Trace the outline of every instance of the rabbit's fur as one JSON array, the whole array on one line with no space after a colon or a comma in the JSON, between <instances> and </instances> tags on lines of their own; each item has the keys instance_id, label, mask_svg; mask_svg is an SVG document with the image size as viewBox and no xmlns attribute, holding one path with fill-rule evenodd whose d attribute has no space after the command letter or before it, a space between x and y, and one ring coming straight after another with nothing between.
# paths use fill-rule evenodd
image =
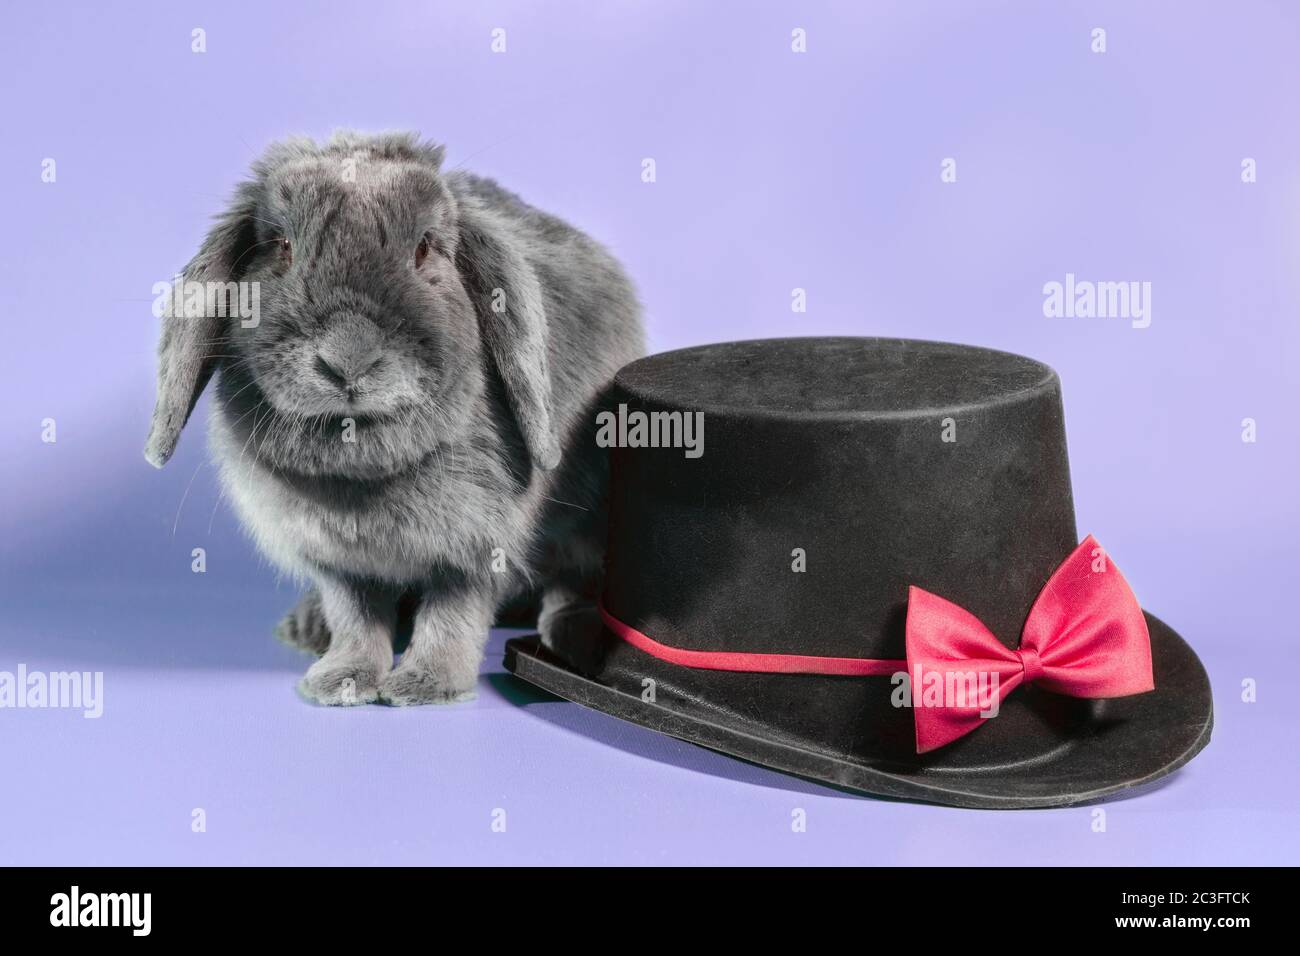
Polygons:
<instances>
[{"instance_id":1,"label":"rabbit's fur","mask_svg":"<svg viewBox=\"0 0 1300 956\"><path fill-rule=\"evenodd\" d=\"M595 598L602 566L607 460L594 441L595 417L615 371L645 351L636 292L617 262L595 241L488 180L463 172L441 172L442 150L411 135L339 133L325 146L300 138L275 145L257 163L182 275L187 282L258 283L260 311L255 324L213 307L194 317L169 308L163 318L157 403L145 456L159 468L169 458L200 392L216 372L209 438L228 496L262 551L279 567L313 581L314 587L278 628L282 638L322 654L299 684L302 694L320 703L432 703L471 697L494 610L523 591L542 594L542 636L554 638L554 623ZM399 628L409 631L409 645L395 667L392 641Z\"/></svg>"}]
</instances>

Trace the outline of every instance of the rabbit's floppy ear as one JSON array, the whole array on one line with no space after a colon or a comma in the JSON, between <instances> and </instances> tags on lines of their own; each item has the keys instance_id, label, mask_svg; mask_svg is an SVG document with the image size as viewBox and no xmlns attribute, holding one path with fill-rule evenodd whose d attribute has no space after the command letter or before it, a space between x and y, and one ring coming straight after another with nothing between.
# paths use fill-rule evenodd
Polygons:
<instances>
[{"instance_id":1,"label":"rabbit's floppy ear","mask_svg":"<svg viewBox=\"0 0 1300 956\"><path fill-rule=\"evenodd\" d=\"M146 460L160 469L172 455L182 429L218 363L223 319L206 308L198 310L201 314L189 315L182 303L190 297L168 292L162 318L156 403L144 452ZM251 247L255 239L254 221L255 195L251 185L246 184L237 191L232 207L218 219L196 254L178 278L178 282L225 283L236 281L238 261Z\"/></svg>"},{"instance_id":2,"label":"rabbit's floppy ear","mask_svg":"<svg viewBox=\"0 0 1300 956\"><path fill-rule=\"evenodd\" d=\"M459 203L459 238L455 257L470 296L475 302L482 337L504 384L511 409L517 421L533 463L542 470L552 470L559 463L560 449L554 430L551 377L549 369L547 320L541 284L535 271L527 260L521 242L513 237L510 223L478 202L471 200Z\"/></svg>"}]
</instances>

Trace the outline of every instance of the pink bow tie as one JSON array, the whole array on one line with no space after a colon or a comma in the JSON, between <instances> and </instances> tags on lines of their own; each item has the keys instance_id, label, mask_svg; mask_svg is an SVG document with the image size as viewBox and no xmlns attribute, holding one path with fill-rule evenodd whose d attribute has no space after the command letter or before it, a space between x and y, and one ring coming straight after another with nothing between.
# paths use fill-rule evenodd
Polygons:
<instances>
[{"instance_id":1,"label":"pink bow tie","mask_svg":"<svg viewBox=\"0 0 1300 956\"><path fill-rule=\"evenodd\" d=\"M944 599L914 586L910 588L906 626L906 654L911 683L918 754L934 750L972 731L992 708L994 685L998 704L1021 683L1032 683L1056 693L1083 698L1121 697L1154 689L1149 632L1143 613L1127 582L1092 536L1088 536L1052 575L1037 598L1024 624L1019 650L1009 650L972 614Z\"/></svg>"}]
</instances>

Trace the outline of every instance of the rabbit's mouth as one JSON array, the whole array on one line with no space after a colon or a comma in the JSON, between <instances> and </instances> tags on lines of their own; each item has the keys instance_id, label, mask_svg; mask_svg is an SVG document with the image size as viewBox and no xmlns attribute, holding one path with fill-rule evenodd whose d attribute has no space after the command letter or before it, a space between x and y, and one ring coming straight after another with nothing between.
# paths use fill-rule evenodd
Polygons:
<instances>
[{"instance_id":1,"label":"rabbit's mouth","mask_svg":"<svg viewBox=\"0 0 1300 956\"><path fill-rule=\"evenodd\" d=\"M390 420L398 420L413 413L421 404L403 390L373 389L339 394L329 391L295 391L284 394L275 394L267 390L263 392L265 399L282 414L310 421L320 421L335 423L349 420L374 424Z\"/></svg>"},{"instance_id":2,"label":"rabbit's mouth","mask_svg":"<svg viewBox=\"0 0 1300 956\"><path fill-rule=\"evenodd\" d=\"M275 467L271 476L280 483L326 504L342 507L381 493L388 488L416 478L425 472L430 465L437 462L443 450L436 448L412 461L386 467L380 465L322 472L303 471L292 467Z\"/></svg>"},{"instance_id":3,"label":"rabbit's mouth","mask_svg":"<svg viewBox=\"0 0 1300 956\"><path fill-rule=\"evenodd\" d=\"M350 423L358 427L369 429L389 425L395 425L410 421L411 417L420 413L419 407L414 405L401 405L387 410L365 412L331 413L314 416L306 416L302 419L306 425L328 432L344 428Z\"/></svg>"},{"instance_id":4,"label":"rabbit's mouth","mask_svg":"<svg viewBox=\"0 0 1300 956\"><path fill-rule=\"evenodd\" d=\"M301 476L351 478L362 480L383 480L400 475L421 464L454 435L437 411L427 406L407 406L391 412L365 414L308 416L282 413L265 403L248 414L226 404L216 410L238 454L269 469L273 474L291 473Z\"/></svg>"}]
</instances>

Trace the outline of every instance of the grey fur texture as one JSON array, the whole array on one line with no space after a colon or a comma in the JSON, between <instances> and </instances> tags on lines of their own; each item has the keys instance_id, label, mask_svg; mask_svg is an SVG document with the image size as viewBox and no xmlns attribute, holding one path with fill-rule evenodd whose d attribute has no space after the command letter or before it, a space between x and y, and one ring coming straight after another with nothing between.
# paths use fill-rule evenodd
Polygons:
<instances>
[{"instance_id":1,"label":"grey fur texture","mask_svg":"<svg viewBox=\"0 0 1300 956\"><path fill-rule=\"evenodd\" d=\"M322 704L449 702L473 696L487 632L497 608L524 592L542 595L544 637L555 643L555 623L590 608L599 587L604 544L605 453L594 444L595 419L615 370L645 351L636 292L617 262L595 241L483 177L440 170L444 151L411 135L340 133L324 145L300 138L275 144L257 163L182 275L187 282L258 283L261 311L255 324L242 322L235 308L194 318L170 309L163 317L157 401L145 455L158 468L166 463L205 384L216 375L209 439L228 497L259 547L277 566L314 584L276 630L281 639L320 655L299 685L302 695ZM395 667L392 642L402 632L410 641Z\"/></svg>"}]
</instances>

